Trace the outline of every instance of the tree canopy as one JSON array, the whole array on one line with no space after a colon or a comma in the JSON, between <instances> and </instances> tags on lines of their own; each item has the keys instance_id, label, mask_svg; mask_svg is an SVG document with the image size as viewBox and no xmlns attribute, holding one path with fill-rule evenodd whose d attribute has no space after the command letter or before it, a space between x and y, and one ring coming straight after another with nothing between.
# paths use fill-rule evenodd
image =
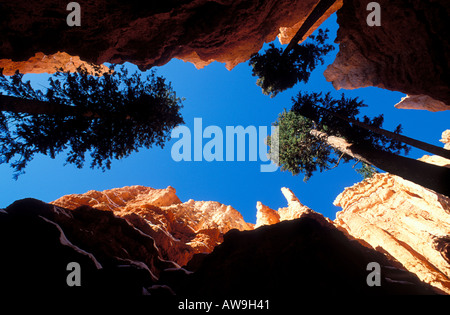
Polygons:
<instances>
[{"instance_id":1,"label":"tree canopy","mask_svg":"<svg viewBox=\"0 0 450 315\"><path fill-rule=\"evenodd\" d=\"M325 55L334 49L332 45L324 43L328 38L328 30L319 29L318 34L309 36L310 40L300 45L296 44L288 51L285 54L281 48L277 48L271 43L264 54L255 54L251 56L249 63L252 67L252 75L258 77L256 84L261 87L264 94L273 97L283 91L292 87L299 82L307 83L311 73L319 63L323 64Z\"/></svg>"},{"instance_id":2,"label":"tree canopy","mask_svg":"<svg viewBox=\"0 0 450 315\"><path fill-rule=\"evenodd\" d=\"M276 155L270 157L283 170L289 171L295 175L303 173L306 181L317 171L322 171L334 168L341 162L348 162L356 158L344 153L320 138L311 134L311 130L319 130L330 136L334 136L344 139L353 144L376 150L380 150L395 154L408 153L409 147L401 142L359 127L352 126L348 123L329 114L329 112L336 112L344 116L356 119L360 112L360 108L367 106L356 98L347 98L342 94L341 99L333 99L329 93L323 95L319 93L304 93L300 92L297 97L292 99L293 103L292 110L281 113L274 125L279 127L279 157L276 161ZM383 123L383 114L373 118L363 117L363 123L376 127L381 127ZM363 162L363 167L358 171L364 178L369 176L376 170ZM401 133L401 124L396 128L395 133Z\"/></svg>"},{"instance_id":3,"label":"tree canopy","mask_svg":"<svg viewBox=\"0 0 450 315\"><path fill-rule=\"evenodd\" d=\"M83 167L86 153L90 152L92 168L110 169L112 159L121 159L142 148L149 148L154 145L162 147L170 135L170 130L184 122L180 112L183 100L177 96L170 83L152 71L145 78L139 73L129 74L125 68L112 66L108 72L91 75L82 66L74 73L60 71L49 79L49 88L45 91L33 89L29 81L23 82L23 74L17 73L9 78L0 73L0 87L7 95L0 95L0 163L9 163L15 169L15 179L23 172L28 162L32 160L35 154L47 155L53 158L63 151L67 152L66 163L74 164L79 168Z\"/></svg>"}]
</instances>

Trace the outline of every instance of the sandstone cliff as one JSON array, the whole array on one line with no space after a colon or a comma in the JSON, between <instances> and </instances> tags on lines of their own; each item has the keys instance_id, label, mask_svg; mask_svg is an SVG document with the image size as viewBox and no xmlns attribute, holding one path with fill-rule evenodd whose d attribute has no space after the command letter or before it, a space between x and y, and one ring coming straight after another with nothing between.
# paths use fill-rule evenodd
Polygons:
<instances>
[{"instance_id":1,"label":"sandstone cliff","mask_svg":"<svg viewBox=\"0 0 450 315\"><path fill-rule=\"evenodd\" d=\"M84 194L64 196L52 202L52 204L69 209L75 209L83 205L90 206L96 209L107 211L111 211L116 215L125 219L154 239L164 259L171 260L183 267L196 253L211 252L215 246L222 242L224 234L232 229L245 230L253 229L252 224L246 223L240 213L233 208L214 201L196 201L192 200L182 203L177 196L174 188L169 186L165 189L157 189L141 186L131 186L103 191L90 191Z\"/></svg>"},{"instance_id":2,"label":"sandstone cliff","mask_svg":"<svg viewBox=\"0 0 450 315\"><path fill-rule=\"evenodd\" d=\"M397 294L436 294L430 286L420 282L418 278L381 253L366 247L348 238L320 214L312 212L304 212L296 219L283 221L277 224L262 226L252 231L231 231L225 235L224 242L216 247L214 251L194 266L186 266L194 273L188 274L171 271L163 272L160 281L167 284L179 295L193 298L201 296L208 299L228 297L244 297L260 299L270 298L273 309L279 310L284 306L287 312L299 307L299 299L316 297L326 294L327 298L343 296L367 296ZM368 273L367 268L370 263L376 263L380 266L381 286L368 286L367 281Z\"/></svg>"},{"instance_id":3,"label":"sandstone cliff","mask_svg":"<svg viewBox=\"0 0 450 315\"><path fill-rule=\"evenodd\" d=\"M352 236L366 243L380 251L385 252L400 262L410 271L418 275L420 279L450 294L450 198L393 175L385 173L381 173L346 189L335 199L335 205L344 209L336 214L336 224ZM434 156L425 156L420 160L439 165L450 167L450 160ZM448 136L450 131L446 130L442 135L442 140L448 148L449 141Z\"/></svg>"},{"instance_id":4,"label":"sandstone cliff","mask_svg":"<svg viewBox=\"0 0 450 315\"><path fill-rule=\"evenodd\" d=\"M381 252L385 252L400 262L410 271L415 273L424 281L450 294L450 258L448 249L450 245L450 198L437 194L413 183L389 174L377 174L372 178L348 188L336 198L335 205L344 209L336 214L336 224L345 230L352 236L369 244Z\"/></svg>"},{"instance_id":5,"label":"sandstone cliff","mask_svg":"<svg viewBox=\"0 0 450 315\"><path fill-rule=\"evenodd\" d=\"M315 0L263 0L259 1L229 0L214 1L208 0L129 2L87 1L81 2L82 18L80 27L69 27L66 22L66 17L70 12L65 10L67 4L54 0L46 0L30 5L29 1L19 0L12 2L1 2L0 11L2 30L0 34L0 65L8 67L10 73L17 68L23 72L55 72L55 54L59 59L58 64L65 65L71 55L74 59L97 64L130 62L137 65L142 69L147 69L152 66L162 65L174 58L192 62L200 69L214 60L225 63L229 70L239 63L247 61L253 53L258 52L264 43L274 41L279 34L283 43L290 39L319 1ZM337 1L311 29L307 36L323 21L342 5L342 1ZM48 58L33 57L36 53L45 54ZM69 57L58 54L60 52L70 55Z\"/></svg>"},{"instance_id":6,"label":"sandstone cliff","mask_svg":"<svg viewBox=\"0 0 450 315\"><path fill-rule=\"evenodd\" d=\"M132 189L120 189L100 194L91 192L84 196L86 202L93 201L92 195L104 195L105 199L98 197L98 208L114 206L116 211L98 209L85 205L71 210L32 199L17 201L0 212L0 249L4 258L0 260L0 292L3 298L27 294L53 298L63 295L72 297L102 296L122 298L129 295L151 295L157 297L148 304L153 309L155 302L161 301L165 310L176 309L177 303L172 299L167 302L161 297L177 295L178 299L190 298L194 300L200 298L221 299L233 297L246 298L270 299L271 309L280 310L281 306L291 308L298 302L295 296L309 297L326 292L327 296L407 294L437 294L432 287L422 282L413 274L381 253L347 237L323 216L305 207L287 189L283 190L289 201L287 216L297 218L251 230L232 229L225 234L223 242L215 246L211 253L205 256L198 254L183 268L165 259L156 239L146 233L146 229L116 215L121 211L107 199L116 196L137 203L136 199L145 200L143 190L148 192L149 200L160 201L164 204L174 196L170 190L155 190L136 186ZM73 287L67 285L68 265L73 261L81 266L81 285ZM380 286L367 285L367 264L376 262L380 267ZM140 197L134 198L125 192L141 192ZM220 219L214 222L226 222L228 217L219 213ZM65 198L68 204L74 204L77 198ZM196 213L179 218L189 221L188 217L196 217ZM139 222L153 226L147 219ZM159 234L166 234L160 228Z\"/></svg>"},{"instance_id":7,"label":"sandstone cliff","mask_svg":"<svg viewBox=\"0 0 450 315\"><path fill-rule=\"evenodd\" d=\"M432 285L439 292L450 294L450 198L436 193L411 182L390 174L382 173L348 188L336 198L335 205L344 208L337 215L333 224L350 238L359 240L361 244L385 254L393 260L398 262L407 270L415 274L423 281ZM276 211L258 202L257 207L257 220L255 228L266 225L272 225L284 221L312 215L322 221L332 222L302 204L289 189L283 187L282 191L288 202L288 207L281 208ZM450 161L433 156L424 156L423 160L432 163L450 166ZM447 130L443 135L444 140L448 134Z\"/></svg>"},{"instance_id":8,"label":"sandstone cliff","mask_svg":"<svg viewBox=\"0 0 450 315\"><path fill-rule=\"evenodd\" d=\"M130 62L137 65L142 69L163 65L175 57L193 63L200 68L214 61L225 63L228 69L248 60L251 55L259 51L264 43L273 41L277 36L282 43L287 43L319 1L315 0L294 1L284 0L237 1L233 0L202 0L151 2L130 2L84 1L82 5L82 27L69 27L66 23L66 18L69 13L64 5L54 0L47 0L31 4L27 1L0 2L0 24L3 30L0 34L0 66L7 68L5 74L11 74L17 69L23 72L55 72L55 66L72 70L72 63L119 63ZM396 105L398 108L423 109L434 111L448 110L450 105L449 72L449 42L446 30L450 6L447 0L438 0L430 2L414 0L378 1L381 8L381 26L369 27L366 21L369 14L367 8L368 0L338 0L311 29L307 36L328 17L337 10L339 28L336 41L339 45L339 52L335 61L325 71L325 76L337 88L351 89L373 86L402 92L409 95Z\"/></svg>"},{"instance_id":9,"label":"sandstone cliff","mask_svg":"<svg viewBox=\"0 0 450 315\"><path fill-rule=\"evenodd\" d=\"M335 88L353 89L362 87L373 86L403 92L409 96L396 107L405 108L425 109L435 111L448 110L450 105L449 75L450 71L450 42L447 33L448 17L450 13L450 4L447 0L428 1L406 0L398 0L394 1L384 0L377 1L381 9L381 26L368 26L366 19L370 12L365 9L370 1L352 0L345 0L343 6L337 13L339 27L336 40L339 45L339 51L335 61L327 69L324 74L328 81L332 82Z\"/></svg>"}]
</instances>

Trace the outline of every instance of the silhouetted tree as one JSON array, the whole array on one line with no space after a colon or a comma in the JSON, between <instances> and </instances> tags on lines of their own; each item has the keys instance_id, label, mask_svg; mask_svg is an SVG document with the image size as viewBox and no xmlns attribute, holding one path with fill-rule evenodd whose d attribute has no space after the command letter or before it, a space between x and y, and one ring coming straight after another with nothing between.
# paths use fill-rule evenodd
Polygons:
<instances>
[{"instance_id":1,"label":"silhouetted tree","mask_svg":"<svg viewBox=\"0 0 450 315\"><path fill-rule=\"evenodd\" d=\"M316 6L298 30L284 51L271 44L264 54L260 55L259 53L252 55L249 63L252 67L252 76L258 76L257 85L261 87L264 94L274 98L278 93L292 87L299 82L307 82L311 73L315 68L319 62L323 64L323 57L329 52L335 48L332 45L324 44L325 40L328 39L328 29L324 31L319 28L317 36L311 35L312 43L298 44L312 27L337 0L321 0Z\"/></svg>"},{"instance_id":2,"label":"silhouetted tree","mask_svg":"<svg viewBox=\"0 0 450 315\"><path fill-rule=\"evenodd\" d=\"M73 163L79 168L83 167L86 153L90 152L92 168L98 167L104 170L110 168L112 159L121 159L142 148L149 148L154 145L163 147L173 128L184 123L180 113L182 106L182 99L178 98L171 85L153 71L145 78L137 72L130 75L124 67L116 70L113 65L109 71L101 74L98 67L94 76L90 75L85 68L80 67L75 73L59 72L49 79L49 87L46 92L32 88L30 82L22 82L23 75L17 72L9 78L5 77L0 70L0 88L8 95L0 95L0 163L9 163L15 169L15 179L23 172L28 162L32 160L35 154L49 155L52 159L59 153L67 150L67 163Z\"/></svg>"},{"instance_id":3,"label":"silhouetted tree","mask_svg":"<svg viewBox=\"0 0 450 315\"><path fill-rule=\"evenodd\" d=\"M302 40L305 35L310 29L326 12L337 0L320 0L318 4L314 8L302 25L296 33L284 51L285 55Z\"/></svg>"},{"instance_id":4,"label":"silhouetted tree","mask_svg":"<svg viewBox=\"0 0 450 315\"><path fill-rule=\"evenodd\" d=\"M340 100L335 100L329 94L323 95L316 93L299 93L290 111L281 113L274 125L279 126L279 158L272 154L271 159L284 170L288 170L295 175L303 173L306 180L317 171L328 170L337 166L341 161L346 162L353 160L365 163L360 171L363 176L370 176L374 167L399 176L448 196L450 192L450 169L437 166L402 156L401 153L408 153L409 147L402 142L357 126L353 126L347 122L336 118L319 109L322 108L328 109L337 112L341 115L353 118L359 114L359 108L366 105L356 99L342 97ZM364 123L376 128L381 128L383 121L383 115L371 119L364 115ZM401 133L401 128L400 124L393 133ZM270 137L267 142L270 146Z\"/></svg>"},{"instance_id":5,"label":"silhouetted tree","mask_svg":"<svg viewBox=\"0 0 450 315\"><path fill-rule=\"evenodd\" d=\"M272 97L300 82L308 82L311 73L319 63L324 64L323 57L330 51L334 49L333 45L325 44L325 40L328 39L328 30L324 31L320 29L317 35L310 35L311 42L304 43L300 45L296 44L286 53L283 53L282 48L277 48L271 43L264 54L254 54L248 62L252 67L252 75L258 77L256 84L261 87L264 94Z\"/></svg>"},{"instance_id":6,"label":"silhouetted tree","mask_svg":"<svg viewBox=\"0 0 450 315\"><path fill-rule=\"evenodd\" d=\"M397 131L393 132L380 128L375 125L368 123L368 117L364 117L364 121L362 122L357 119L354 114L350 117L339 113L340 110L338 106L347 100L343 97L340 101L336 100L331 100L328 95L328 101L326 104L327 108L320 107L318 103L308 102L304 103L300 108L296 107L296 111L306 117L313 119L320 113L323 115L329 115L328 120L332 120L333 118L337 118L358 127L368 130L372 132L417 148L445 158L450 159L450 151L441 147L402 135ZM351 101L356 103L361 107L365 107L361 100L358 104L357 98ZM383 121L383 115L379 115L378 121ZM314 106L314 108L310 108L310 106Z\"/></svg>"}]
</instances>

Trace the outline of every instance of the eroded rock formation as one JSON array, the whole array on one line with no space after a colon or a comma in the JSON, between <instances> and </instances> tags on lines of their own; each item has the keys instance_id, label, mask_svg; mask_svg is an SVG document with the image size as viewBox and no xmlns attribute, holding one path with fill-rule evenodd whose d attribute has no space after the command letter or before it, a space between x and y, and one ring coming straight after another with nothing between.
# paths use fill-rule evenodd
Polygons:
<instances>
[{"instance_id":1,"label":"eroded rock formation","mask_svg":"<svg viewBox=\"0 0 450 315\"><path fill-rule=\"evenodd\" d=\"M280 208L278 210L274 210L264 205L258 201L257 204L257 215L256 213L257 220L255 226L255 228L265 225L270 225L278 223L282 221L291 220L299 218L307 214L311 215L318 214L308 207L302 204L294 194L289 188L283 187L281 190L289 206ZM323 219L327 220L326 218Z\"/></svg>"},{"instance_id":2,"label":"eroded rock formation","mask_svg":"<svg viewBox=\"0 0 450 315\"><path fill-rule=\"evenodd\" d=\"M365 242L380 251L387 253L403 264L410 271L418 275L420 279L450 294L450 258L449 254L450 242L450 198L393 175L385 173L381 173L346 189L335 199L335 205L344 209L336 214L336 224L345 230L352 236ZM420 160L430 163L450 167L450 160L435 156L425 156ZM442 141L448 145L449 129L442 134Z\"/></svg>"},{"instance_id":3,"label":"eroded rock formation","mask_svg":"<svg viewBox=\"0 0 450 315\"><path fill-rule=\"evenodd\" d=\"M402 268L399 264L391 261L383 254L349 239L331 223L318 213L310 212L303 212L298 219L284 221L274 225L262 226L252 231L231 231L225 235L224 242L219 245L192 270L192 274L178 273L174 276L172 271L163 273L161 277L178 295L194 298L200 296L204 298L243 297L262 299L269 298L272 302L283 303L277 305L277 311L284 307L289 311L298 306L298 299L325 294L329 297L342 296L343 292L348 296L400 294L436 294L430 286L420 282L416 276ZM381 286L368 286L367 281L368 273L367 268L370 263L376 263L380 266Z\"/></svg>"},{"instance_id":4,"label":"eroded rock formation","mask_svg":"<svg viewBox=\"0 0 450 315\"><path fill-rule=\"evenodd\" d=\"M450 198L436 193L411 182L390 174L382 173L348 188L336 198L335 205L344 208L337 215L334 225L339 229L345 232L348 237L357 239L364 245L385 254L393 260L398 262L407 270L414 273L423 281L430 284L440 292L450 293ZM281 190L289 203L288 207L281 208L276 211L258 202L257 207L257 220L255 228L265 225L272 225L284 221L303 217L313 216L320 221L332 222L300 203L296 196L287 187ZM425 156L424 160L430 163L445 165L437 156ZM450 161L446 160L447 164L450 168ZM444 139L448 132L443 132Z\"/></svg>"},{"instance_id":5,"label":"eroded rock formation","mask_svg":"<svg viewBox=\"0 0 450 315\"><path fill-rule=\"evenodd\" d=\"M437 112L441 111L448 110L448 106L444 102L436 100L426 95L408 95L405 97L403 97L399 103L395 104L395 107L401 109L410 109L427 110L433 112Z\"/></svg>"},{"instance_id":6,"label":"eroded rock formation","mask_svg":"<svg viewBox=\"0 0 450 315\"><path fill-rule=\"evenodd\" d=\"M78 294L89 295L115 295L122 296L142 294L143 288L150 286L157 281L162 270L178 267L175 263L162 259L153 239L135 228L124 219L117 217L110 211L103 211L85 206L72 210L62 208L33 199L25 199L15 202L0 212L0 250L2 254L0 261L0 271L1 275L0 292L4 296L44 295L48 297L57 294L74 296ZM69 263L77 263L81 270L81 286L69 286L67 280Z\"/></svg>"},{"instance_id":7,"label":"eroded rock formation","mask_svg":"<svg viewBox=\"0 0 450 315\"><path fill-rule=\"evenodd\" d=\"M18 69L20 73L54 73L57 71L67 71L72 72L76 71L78 67L84 67L88 73L93 73L97 72L93 69L92 65L81 60L76 56L71 56L61 51L51 55L46 55L40 52L27 60L23 61L17 61L15 62L8 59L0 59L0 68L3 68L3 74L8 76L13 75ZM105 65L100 65L100 72L106 72L108 69Z\"/></svg>"},{"instance_id":8,"label":"eroded rock formation","mask_svg":"<svg viewBox=\"0 0 450 315\"><path fill-rule=\"evenodd\" d=\"M405 184L395 191L397 178L390 182L374 184L370 191L367 187L347 189L340 198L340 204L346 208L335 223L303 205L289 188L281 188L288 205L276 211L257 203L257 229L244 221L239 213L231 207L216 202L194 201L181 202L172 187L163 189L135 186L65 196L49 204L32 199L21 200L0 211L0 234L2 254L9 258L0 261L0 271L3 280L0 289L11 294L20 292L28 281L45 283L40 292L71 294L139 294L219 297L251 292L259 297L284 297L294 293L291 286L296 285L295 295L307 296L325 290L329 294L337 295L346 294L370 295L387 294L433 294L447 292L447 280L450 246L446 233L449 202L418 186L406 191ZM77 289L68 287L65 282L67 274L66 265L71 262L76 262L83 266L83 286ZM377 262L381 268L381 287L367 285L367 264ZM416 260L404 260L396 253L407 254ZM385 207L405 208L403 212L393 212ZM372 195L380 198L379 207L374 207L377 201ZM356 193L369 195L366 200ZM377 208L384 213L372 214ZM356 212L357 204L364 208ZM414 257L414 251L422 253Z\"/></svg>"},{"instance_id":9,"label":"eroded rock formation","mask_svg":"<svg viewBox=\"0 0 450 315\"><path fill-rule=\"evenodd\" d=\"M450 150L450 128L449 130L445 130L442 134L442 140L441 138L440 142L444 143L444 148Z\"/></svg>"},{"instance_id":10,"label":"eroded rock formation","mask_svg":"<svg viewBox=\"0 0 450 315\"><path fill-rule=\"evenodd\" d=\"M420 279L450 294L450 268L447 245L450 232L450 198L437 194L413 183L389 174L376 174L374 177L348 188L336 198L335 205L344 209L336 214L336 223L354 237L363 240L379 251L386 252L400 262L410 271L418 275ZM443 249L438 249L440 243Z\"/></svg>"},{"instance_id":11,"label":"eroded rock formation","mask_svg":"<svg viewBox=\"0 0 450 315\"><path fill-rule=\"evenodd\" d=\"M0 3L0 66L7 68L6 74L11 74L17 69L24 73L54 72L57 65L72 70L72 63L119 63L130 62L137 65L142 69L163 65L175 57L192 63L199 69L214 61L225 63L228 69L248 60L252 54L258 52L264 43L273 41L277 36L283 45L289 41L319 1L315 0L260 0L256 1L232 0L200 0L151 2L85 1L81 4L82 16L80 27L69 27L66 22L67 14L66 5L54 0L45 0L32 5L24 0ZM335 4L322 16L306 35L307 36L332 14L337 11L339 28L336 41L339 45L339 52L335 61L325 71L325 77L337 88L351 89L372 86L403 92L408 96L397 104L397 108L422 109L434 111L448 110L450 105L449 75L450 71L450 44L447 34L447 18L450 12L450 6L447 0L424 1L412 0L380 0L381 14L381 26L369 26L366 21L370 12L367 8L368 0L337 0Z\"/></svg>"},{"instance_id":12,"label":"eroded rock formation","mask_svg":"<svg viewBox=\"0 0 450 315\"><path fill-rule=\"evenodd\" d=\"M141 186L130 186L103 191L90 191L84 194L66 195L52 202L52 204L69 209L75 209L84 205L106 211L111 211L116 215L125 219L154 239L164 259L174 261L180 266L185 265L195 253L211 252L215 246L222 242L224 234L232 229L249 230L253 229L253 225L245 222L241 214L232 207L213 201L196 201L192 200L182 203L177 196L174 188L169 186L165 189L157 189Z\"/></svg>"},{"instance_id":13,"label":"eroded rock formation","mask_svg":"<svg viewBox=\"0 0 450 315\"><path fill-rule=\"evenodd\" d=\"M208 0L127 2L113 1L84 1L81 5L82 16L80 27L69 27L65 21L70 11L66 11L66 4L53 0L46 0L30 5L29 1L19 0L12 2L1 2L0 11L0 58L12 61L26 61L37 53L52 55L58 52L63 52L87 62L101 64L105 62L116 63L130 62L137 65L142 69L147 69L152 66L162 65L175 58L191 62L200 68L214 61L224 62L229 70L239 63L244 62L254 53L259 51L264 43L273 41L279 34L283 42L289 40L319 1L315 0L269 0L247 1L226 0L216 1ZM43 72L54 71L54 63L49 63L47 67L41 58L39 67L18 63L9 67L23 67L20 71L36 71ZM310 33L324 20L339 8L342 2L338 1L311 30Z\"/></svg>"},{"instance_id":14,"label":"eroded rock formation","mask_svg":"<svg viewBox=\"0 0 450 315\"><path fill-rule=\"evenodd\" d=\"M434 111L441 110L448 110L450 105L449 75L450 71L450 42L446 30L448 24L447 20L450 13L450 3L445 0L428 1L406 0L391 1L387 0L377 1L381 8L381 26L369 26L366 21L370 11L367 11L367 4L371 1L347 0L337 14L339 27L336 40L339 45L339 51L335 60L324 73L327 80L332 82L335 88L353 89L362 87L373 86L402 92L409 95L409 98L397 106L401 108L430 109Z\"/></svg>"}]
</instances>

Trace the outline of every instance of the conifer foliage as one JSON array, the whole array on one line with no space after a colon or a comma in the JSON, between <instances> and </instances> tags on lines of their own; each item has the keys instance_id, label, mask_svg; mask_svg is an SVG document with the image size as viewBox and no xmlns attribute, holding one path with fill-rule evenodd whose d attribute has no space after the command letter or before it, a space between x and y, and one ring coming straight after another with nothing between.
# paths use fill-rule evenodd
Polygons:
<instances>
[{"instance_id":1,"label":"conifer foliage","mask_svg":"<svg viewBox=\"0 0 450 315\"><path fill-rule=\"evenodd\" d=\"M293 100L292 110L281 113L274 125L279 127L279 160L274 161L284 170L290 171L295 175L303 172L306 181L317 171L324 171L334 168L341 162L348 162L356 158L343 152L337 147L312 134L310 130L317 130L327 135L343 139L353 145L367 148L374 151L379 150L395 154L408 153L409 147L400 141L375 133L366 129L353 126L348 123L333 116L329 112L335 112L342 116L356 119L360 112L360 108L367 106L356 98L347 98L342 94L341 99L333 99L329 93L323 95L319 93L299 93ZM376 128L381 128L383 121L383 114L372 118L364 116L362 121L366 124ZM370 177L376 169L363 162L363 166L358 172L364 177ZM402 130L399 124L394 132L399 134Z\"/></svg>"},{"instance_id":2,"label":"conifer foliage","mask_svg":"<svg viewBox=\"0 0 450 315\"><path fill-rule=\"evenodd\" d=\"M0 89L6 95L0 95L0 163L9 163L15 171L15 179L19 176L36 154L48 155L52 158L64 151L67 155L66 162L75 165L79 168L83 167L86 153L90 153L92 168L110 169L113 159L121 159L142 148L149 148L155 145L163 147L173 128L184 123L180 110L182 106L182 99L177 96L171 85L153 71L146 77L139 73L129 74L125 68L112 66L108 72L102 73L97 69L94 75L81 66L73 73L59 71L49 79L49 88L45 91L33 89L29 81L24 83L22 74L18 73L8 78L0 72Z\"/></svg>"},{"instance_id":3,"label":"conifer foliage","mask_svg":"<svg viewBox=\"0 0 450 315\"><path fill-rule=\"evenodd\" d=\"M328 38L328 29L325 30L319 29L318 34L309 36L310 41L300 45L296 44L288 51L283 52L282 48L277 48L271 43L264 54L254 54L248 62L252 67L252 75L258 77L256 84L261 87L264 94L274 98L279 93L292 87L296 84L302 82L307 83L311 73L319 63L323 64L325 55L334 49L332 45L324 43Z\"/></svg>"}]
</instances>

